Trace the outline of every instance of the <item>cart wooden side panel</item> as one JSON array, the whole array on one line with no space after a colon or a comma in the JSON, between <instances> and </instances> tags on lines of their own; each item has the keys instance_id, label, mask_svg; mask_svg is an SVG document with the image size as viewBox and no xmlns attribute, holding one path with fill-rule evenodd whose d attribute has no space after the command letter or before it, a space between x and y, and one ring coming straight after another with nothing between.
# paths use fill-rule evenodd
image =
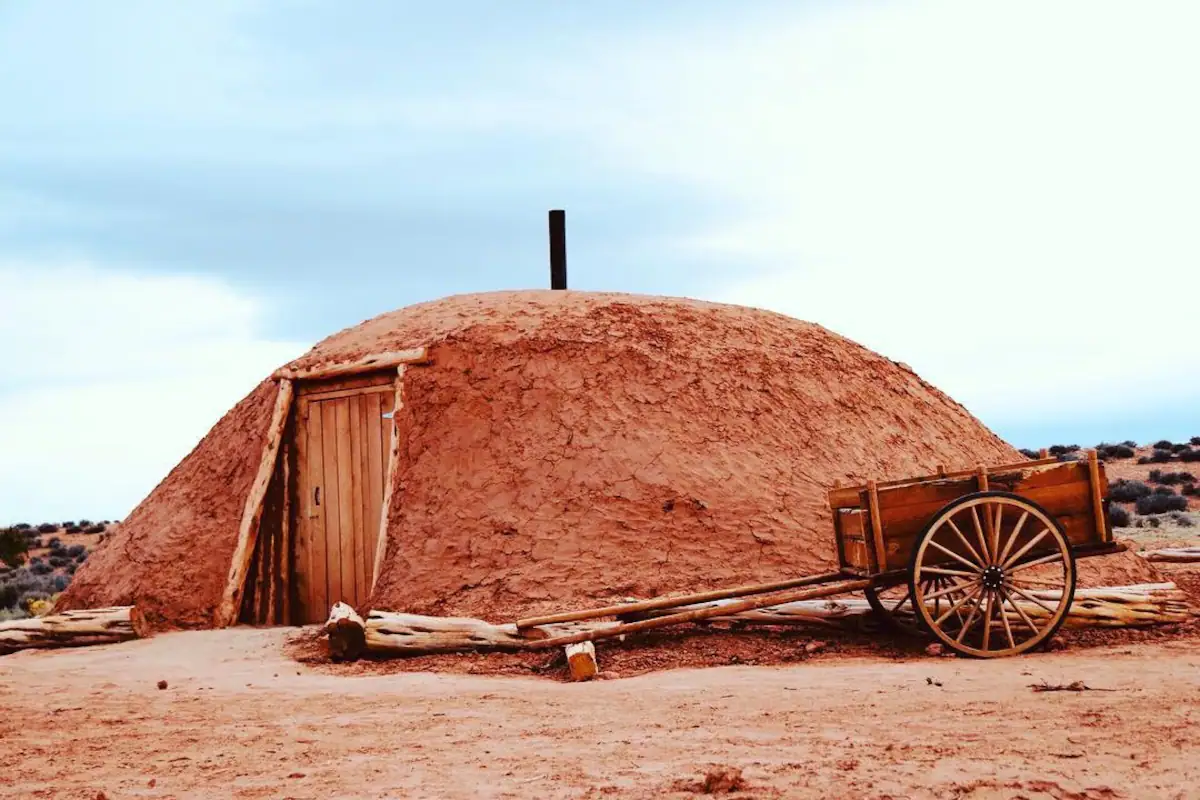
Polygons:
<instances>
[{"instance_id":1,"label":"cart wooden side panel","mask_svg":"<svg viewBox=\"0 0 1200 800\"><path fill-rule=\"evenodd\" d=\"M907 481L896 481L832 490L829 496L843 569L858 574L875 574L907 569L916 540L927 523L949 502L982 489L1015 493L1040 505L1059 522L1072 546L1081 547L1111 541L1111 531L1107 523L1107 479L1093 452L1085 462L1037 461ZM1017 520L1002 520L1003 527L1010 528ZM882 541L883 553L877 552L876 541ZM873 518L878 520L878 536L874 528Z\"/></svg>"}]
</instances>

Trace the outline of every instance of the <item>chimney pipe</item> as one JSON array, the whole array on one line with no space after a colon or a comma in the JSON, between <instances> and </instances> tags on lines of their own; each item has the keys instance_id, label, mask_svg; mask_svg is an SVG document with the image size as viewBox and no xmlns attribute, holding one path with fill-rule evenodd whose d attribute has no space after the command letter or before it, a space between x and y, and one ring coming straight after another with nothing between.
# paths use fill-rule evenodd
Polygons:
<instances>
[{"instance_id":1,"label":"chimney pipe","mask_svg":"<svg viewBox=\"0 0 1200 800\"><path fill-rule=\"evenodd\" d=\"M550 250L551 290L567 290L567 284L566 239L565 234L565 210L550 210L549 215L549 246Z\"/></svg>"}]
</instances>

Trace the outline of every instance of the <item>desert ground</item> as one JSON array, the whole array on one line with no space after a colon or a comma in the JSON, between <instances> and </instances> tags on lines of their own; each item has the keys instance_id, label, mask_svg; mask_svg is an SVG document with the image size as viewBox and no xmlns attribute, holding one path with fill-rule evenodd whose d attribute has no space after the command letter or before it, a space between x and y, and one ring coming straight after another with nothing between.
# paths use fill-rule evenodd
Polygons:
<instances>
[{"instance_id":1,"label":"desert ground","mask_svg":"<svg viewBox=\"0 0 1200 800\"><path fill-rule=\"evenodd\" d=\"M928 656L920 643L875 636L707 632L640 646L600 648L604 680L570 684L550 659L477 654L337 665L321 654L317 627L174 632L125 643L70 650L20 652L0 659L0 757L0 797L42 798L365 798L432 797L646 798L721 793L733 797L954 798L1200 798L1200 625L1199 621L1145 630L1063 632L1054 651L990 661ZM1166 565L1163 574L1200 599L1200 571L1193 565ZM1038 691L1080 682L1086 690ZM728 666L669 668L720 661Z\"/></svg>"},{"instance_id":2,"label":"desert ground","mask_svg":"<svg viewBox=\"0 0 1200 800\"><path fill-rule=\"evenodd\" d=\"M1195 635L1085 647L985 662L915 655L907 658L835 654L785 666L737 666L659 671L616 680L569 683L544 678L425 673L343 675L298 663L287 655L288 629L244 629L180 633L84 650L20 653L0 660L1 795L9 798L320 798L463 797L617 798L686 797L703 791L705 774L718 767L742 770L742 784L732 797L953 798L1200 798L1200 638ZM1038 692L1032 686L1083 680L1091 691Z\"/></svg>"},{"instance_id":3,"label":"desert ground","mask_svg":"<svg viewBox=\"0 0 1200 800\"><path fill-rule=\"evenodd\" d=\"M447 655L342 664L331 661L318 626L163 632L146 639L76 649L27 650L0 657L0 797L117 800L121 798L650 798L718 794L731 797L950 798L1200 798L1200 615L1188 622L1144 629L1060 631L1049 651L984 662L928 653L923 642L879 633L698 629L597 646L602 679L571 684L557 653ZM1138 514L1117 535L1135 549L1200 545L1193 494L1191 511L1150 524ZM1200 564L1155 564L1163 580L1175 582L1200 610ZM1131 463L1110 470L1114 478L1145 479L1149 468Z\"/></svg>"}]
</instances>

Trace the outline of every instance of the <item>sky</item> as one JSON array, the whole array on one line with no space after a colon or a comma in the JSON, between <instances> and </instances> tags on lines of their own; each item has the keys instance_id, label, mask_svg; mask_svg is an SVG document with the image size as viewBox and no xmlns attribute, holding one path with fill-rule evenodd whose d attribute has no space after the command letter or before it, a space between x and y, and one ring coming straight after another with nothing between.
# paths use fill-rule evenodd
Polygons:
<instances>
[{"instance_id":1,"label":"sky","mask_svg":"<svg viewBox=\"0 0 1200 800\"><path fill-rule=\"evenodd\" d=\"M1200 70L1200 9L1190 2L732 2L612 0L602 3L393 2L77 0L65 16L55 4L6 0L0 7L0 523L124 516L258 380L326 335L384 311L454 293L548 286L546 210L566 208L571 288L674 295L763 307L822 324L916 370L1017 446L1200 436L1200 228L1200 108L1194 101Z\"/></svg>"}]
</instances>

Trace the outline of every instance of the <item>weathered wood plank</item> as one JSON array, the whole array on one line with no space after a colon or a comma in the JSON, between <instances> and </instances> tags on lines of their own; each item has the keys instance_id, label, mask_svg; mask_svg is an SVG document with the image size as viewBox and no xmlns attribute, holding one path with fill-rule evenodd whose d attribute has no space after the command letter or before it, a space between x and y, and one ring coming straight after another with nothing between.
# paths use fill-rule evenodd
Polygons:
<instances>
[{"instance_id":1,"label":"weathered wood plank","mask_svg":"<svg viewBox=\"0 0 1200 800\"><path fill-rule=\"evenodd\" d=\"M281 380L256 476L246 500L223 596L214 616L214 627L226 627L236 622L251 560L254 552L264 499L276 466L279 449L290 410L294 387L290 380Z\"/></svg>"},{"instance_id":2,"label":"weathered wood plank","mask_svg":"<svg viewBox=\"0 0 1200 800\"><path fill-rule=\"evenodd\" d=\"M319 403L322 415L323 455L324 462L323 475L323 485L320 499L325 509L325 533L323 545L325 564L327 593L323 605L327 607L343 598L341 558L341 524L337 416L337 406L343 400L330 400Z\"/></svg>"},{"instance_id":3,"label":"weathered wood plank","mask_svg":"<svg viewBox=\"0 0 1200 800\"><path fill-rule=\"evenodd\" d=\"M397 367L406 364L425 363L429 360L425 346L411 349L373 354L356 359L299 369L282 368L275 373L276 377L294 380L315 379L325 379L364 372Z\"/></svg>"}]
</instances>

